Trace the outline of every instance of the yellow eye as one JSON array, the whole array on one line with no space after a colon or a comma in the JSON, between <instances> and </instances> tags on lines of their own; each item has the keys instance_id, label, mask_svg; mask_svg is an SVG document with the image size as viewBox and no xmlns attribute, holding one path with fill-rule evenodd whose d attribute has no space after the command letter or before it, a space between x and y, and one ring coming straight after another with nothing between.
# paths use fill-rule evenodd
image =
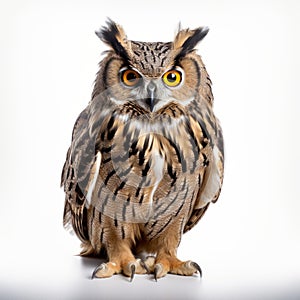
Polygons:
<instances>
[{"instance_id":1,"label":"yellow eye","mask_svg":"<svg viewBox=\"0 0 300 300\"><path fill-rule=\"evenodd\" d=\"M163 76L163 81L167 86L171 87L175 87L179 85L181 83L182 79L182 73L180 71L176 70L172 69L174 70L167 71Z\"/></svg>"},{"instance_id":2,"label":"yellow eye","mask_svg":"<svg viewBox=\"0 0 300 300\"><path fill-rule=\"evenodd\" d=\"M127 69L121 72L121 80L125 85L129 87L133 87L137 85L139 82L141 78L140 74L137 72L131 69Z\"/></svg>"}]
</instances>

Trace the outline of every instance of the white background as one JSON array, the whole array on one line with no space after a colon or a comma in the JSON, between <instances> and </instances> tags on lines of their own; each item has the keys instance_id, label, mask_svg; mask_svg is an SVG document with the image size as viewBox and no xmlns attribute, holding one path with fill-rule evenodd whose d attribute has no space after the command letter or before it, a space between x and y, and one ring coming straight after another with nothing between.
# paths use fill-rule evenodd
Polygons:
<instances>
[{"instance_id":1,"label":"white background","mask_svg":"<svg viewBox=\"0 0 300 300\"><path fill-rule=\"evenodd\" d=\"M13 0L0 2L0 109L1 135L0 284L0 299L130 299L296 299L300 298L300 217L299 177L300 159L299 126L300 2L295 0L271 1L155 1L29 1ZM224 187L219 201L212 205L199 225L184 236L178 252L180 258L196 260L203 268L203 280L169 275L155 283L151 276L137 276L131 284L122 276L101 280L88 280L99 260L83 260L72 255L79 252L79 242L62 228L63 192L59 187L60 174L76 117L89 101L101 54L106 49L93 32L104 24L107 16L123 25L130 40L171 41L180 20L184 27L210 26L210 32L198 48L214 83L215 111L223 126L226 149L226 165Z\"/></svg>"}]
</instances>

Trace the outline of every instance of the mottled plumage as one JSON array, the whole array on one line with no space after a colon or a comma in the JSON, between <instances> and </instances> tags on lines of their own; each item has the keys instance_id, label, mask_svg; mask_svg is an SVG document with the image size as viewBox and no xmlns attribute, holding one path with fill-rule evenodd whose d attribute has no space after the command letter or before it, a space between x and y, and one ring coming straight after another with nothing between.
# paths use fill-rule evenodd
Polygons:
<instances>
[{"instance_id":1,"label":"mottled plumage","mask_svg":"<svg viewBox=\"0 0 300 300\"><path fill-rule=\"evenodd\" d=\"M64 225L72 228L82 242L82 255L99 255L101 250L105 250L108 256L108 262L99 266L94 273L94 277L106 277L122 272L132 278L135 273L153 272L156 279L169 272L177 274L191 275L197 271L201 272L200 267L192 261L182 262L176 257L176 251L183 233L191 229L201 218L210 204L218 199L223 179L223 141L221 129L212 109L213 99L211 88L211 81L200 56L195 53L194 47L208 32L208 28L188 29L179 31L173 42L164 43L160 42L150 43L132 41L128 40L122 28L110 20L106 26L96 34L111 47L100 64L91 100L86 108L79 116L74 126L71 145L68 151L62 174L62 183L66 195L64 215ZM154 254L137 260L136 255L143 252Z\"/></svg>"}]
</instances>

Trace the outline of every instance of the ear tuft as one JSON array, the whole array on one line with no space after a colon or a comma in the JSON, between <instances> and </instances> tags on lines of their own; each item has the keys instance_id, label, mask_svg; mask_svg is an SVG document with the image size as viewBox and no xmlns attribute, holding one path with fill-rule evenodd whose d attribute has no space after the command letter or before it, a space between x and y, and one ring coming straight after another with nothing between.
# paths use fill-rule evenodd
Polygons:
<instances>
[{"instance_id":1,"label":"ear tuft","mask_svg":"<svg viewBox=\"0 0 300 300\"><path fill-rule=\"evenodd\" d=\"M110 19L108 18L107 23L106 21L107 26L103 26L100 30L95 32L98 37L105 43L111 47L117 54L126 60L128 60L128 55L125 49L125 47L127 44L127 38L125 33L122 27L114 22Z\"/></svg>"},{"instance_id":2,"label":"ear tuft","mask_svg":"<svg viewBox=\"0 0 300 300\"><path fill-rule=\"evenodd\" d=\"M177 34L174 40L173 44L174 50L179 52L178 53L176 59L179 59L189 53L193 51L195 47L207 34L210 28L206 27L199 27L198 29L192 30L188 29L180 30Z\"/></svg>"}]
</instances>

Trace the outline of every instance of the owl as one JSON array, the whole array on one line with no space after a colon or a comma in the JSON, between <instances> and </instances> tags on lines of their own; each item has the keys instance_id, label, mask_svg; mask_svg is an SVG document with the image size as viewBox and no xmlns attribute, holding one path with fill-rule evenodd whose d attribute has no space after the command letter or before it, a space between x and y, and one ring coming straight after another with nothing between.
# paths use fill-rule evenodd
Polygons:
<instances>
[{"instance_id":1,"label":"owl","mask_svg":"<svg viewBox=\"0 0 300 300\"><path fill-rule=\"evenodd\" d=\"M200 27L193 30L180 28L172 42L143 42L128 40L122 27L110 20L96 34L109 48L100 64L90 102L76 120L62 173L61 182L65 193L64 226L74 231L82 243L82 256L99 256L105 254L108 261L101 264L93 271L92 278L102 278L122 273L132 281L134 274L153 274L155 281L169 273L191 276L198 272L202 275L201 267L193 260L181 261L176 254L182 235L196 225L212 202L216 202L219 196L223 180L223 170L224 156L222 131L213 109L212 83L200 56L196 52L195 47L208 33L208 27Z\"/></svg>"}]
</instances>

